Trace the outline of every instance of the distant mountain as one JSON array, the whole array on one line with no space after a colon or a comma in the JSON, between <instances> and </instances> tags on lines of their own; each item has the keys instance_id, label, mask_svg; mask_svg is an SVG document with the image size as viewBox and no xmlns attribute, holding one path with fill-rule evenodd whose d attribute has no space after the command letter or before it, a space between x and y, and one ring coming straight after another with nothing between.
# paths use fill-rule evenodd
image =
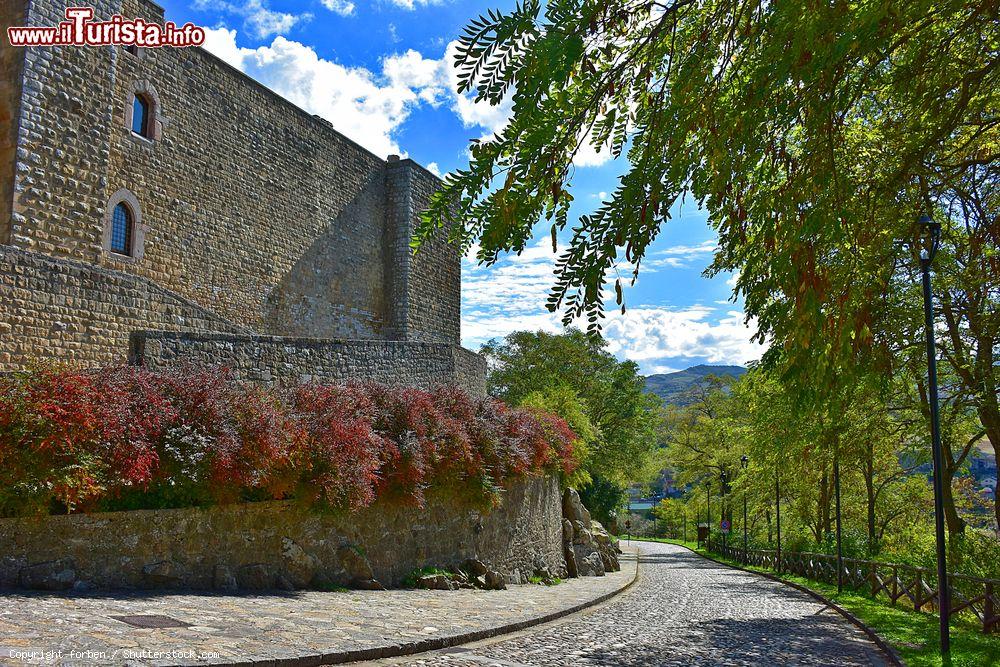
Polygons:
<instances>
[{"instance_id":1,"label":"distant mountain","mask_svg":"<svg viewBox=\"0 0 1000 667\"><path fill-rule=\"evenodd\" d=\"M660 397L666 403L681 405L689 403L684 396L685 392L694 387L710 375L740 377L747 372L746 368L739 366L724 366L698 365L685 370L672 373L651 375L646 377L646 390Z\"/></svg>"}]
</instances>

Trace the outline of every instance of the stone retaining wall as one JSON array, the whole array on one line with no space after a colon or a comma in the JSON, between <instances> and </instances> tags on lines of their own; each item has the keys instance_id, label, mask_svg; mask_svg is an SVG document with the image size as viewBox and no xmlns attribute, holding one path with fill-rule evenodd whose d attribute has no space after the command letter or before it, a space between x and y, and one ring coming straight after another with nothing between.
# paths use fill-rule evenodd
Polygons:
<instances>
[{"instance_id":1,"label":"stone retaining wall","mask_svg":"<svg viewBox=\"0 0 1000 667\"><path fill-rule=\"evenodd\" d=\"M398 586L408 574L421 567L457 565L473 557L505 575L509 582L522 583L539 568L565 573L562 551L562 514L558 479L536 478L515 483L501 507L487 514L457 507L454 503L431 499L425 509L377 506L340 516L320 513L285 502L268 502L197 509L139 511L0 520L0 586L47 589L172 588L216 589L327 588L334 586Z\"/></svg>"},{"instance_id":2,"label":"stone retaining wall","mask_svg":"<svg viewBox=\"0 0 1000 667\"><path fill-rule=\"evenodd\" d=\"M0 371L19 370L36 362L53 360L91 365L123 365L127 359L129 335L133 330L154 327L162 329L240 332L244 329L145 278L73 260L51 258L41 254L0 245Z\"/></svg>"},{"instance_id":3,"label":"stone retaining wall","mask_svg":"<svg viewBox=\"0 0 1000 667\"><path fill-rule=\"evenodd\" d=\"M285 386L308 382L338 382L350 380L367 380L427 388L442 384L457 385L475 396L485 396L485 359L454 344L405 341L333 340L269 336L153 331L142 331L132 334L130 360L151 370L160 370L182 363L227 367L237 379Z\"/></svg>"}]
</instances>

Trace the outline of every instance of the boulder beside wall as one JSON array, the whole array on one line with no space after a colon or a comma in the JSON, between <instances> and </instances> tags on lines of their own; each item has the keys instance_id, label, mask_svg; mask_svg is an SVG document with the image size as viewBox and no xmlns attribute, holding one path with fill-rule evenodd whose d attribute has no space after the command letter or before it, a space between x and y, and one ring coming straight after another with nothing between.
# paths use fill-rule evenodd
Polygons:
<instances>
[{"instance_id":1,"label":"boulder beside wall","mask_svg":"<svg viewBox=\"0 0 1000 667\"><path fill-rule=\"evenodd\" d=\"M570 577L587 576L604 576L606 572L620 571L620 564L618 558L620 551L608 533L600 523L592 519L588 510L584 507L577 491L573 489L566 489L562 501L563 512L562 533L566 566Z\"/></svg>"}]
</instances>

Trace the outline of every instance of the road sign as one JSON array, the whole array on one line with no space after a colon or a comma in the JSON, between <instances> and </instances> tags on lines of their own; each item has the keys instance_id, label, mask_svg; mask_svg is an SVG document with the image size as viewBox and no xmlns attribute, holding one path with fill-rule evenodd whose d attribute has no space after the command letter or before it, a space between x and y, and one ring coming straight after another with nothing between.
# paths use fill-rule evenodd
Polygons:
<instances>
[{"instance_id":1,"label":"road sign","mask_svg":"<svg viewBox=\"0 0 1000 667\"><path fill-rule=\"evenodd\" d=\"M724 518L720 523L720 529L722 533L727 534L730 532L731 526L730 521Z\"/></svg>"}]
</instances>

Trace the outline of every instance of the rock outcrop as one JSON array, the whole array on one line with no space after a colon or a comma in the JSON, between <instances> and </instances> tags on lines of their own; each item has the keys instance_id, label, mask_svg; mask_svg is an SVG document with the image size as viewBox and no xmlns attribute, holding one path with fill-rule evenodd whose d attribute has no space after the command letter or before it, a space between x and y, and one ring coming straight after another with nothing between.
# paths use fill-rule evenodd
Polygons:
<instances>
[{"instance_id":1,"label":"rock outcrop","mask_svg":"<svg viewBox=\"0 0 1000 667\"><path fill-rule=\"evenodd\" d=\"M584 507L576 490L567 488L563 497L563 515L562 534L567 571L570 577L587 576L603 576L608 572L620 570L618 556L620 552L609 534L600 523L592 519L588 510Z\"/></svg>"}]
</instances>

